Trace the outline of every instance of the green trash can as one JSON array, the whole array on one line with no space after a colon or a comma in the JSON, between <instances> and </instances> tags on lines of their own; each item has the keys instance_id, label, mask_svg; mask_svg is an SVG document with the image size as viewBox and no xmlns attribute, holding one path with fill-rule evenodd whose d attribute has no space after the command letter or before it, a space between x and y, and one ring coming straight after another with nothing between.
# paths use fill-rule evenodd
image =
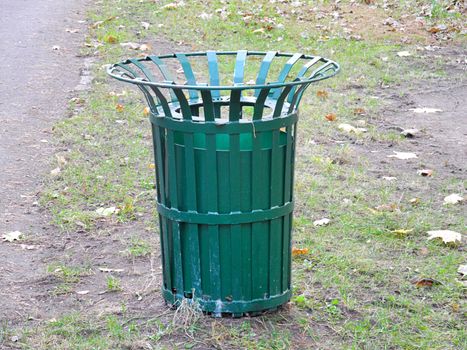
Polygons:
<instances>
[{"instance_id":1,"label":"green trash can","mask_svg":"<svg viewBox=\"0 0 467 350\"><path fill-rule=\"evenodd\" d=\"M339 71L339 65L331 60L316 56L271 52L255 52L242 50L237 52L202 52L161 55L127 60L109 67L108 72L114 78L136 85L142 91L150 109L156 170L157 206L159 217L163 272L163 298L170 304L177 305L184 299L197 300L204 311L219 315L226 312L236 316L275 308L287 302L291 296L291 246L294 164L298 106L305 90L310 84L333 76ZM221 69L228 70L233 66L233 78L220 74ZM245 83L245 75L253 70L257 78ZM210 75L196 74L199 80L205 79L206 83L197 82L194 71L203 70ZM268 75L278 77L273 80L267 79ZM300 67L294 66L298 61L304 64Z\"/></svg>"}]
</instances>

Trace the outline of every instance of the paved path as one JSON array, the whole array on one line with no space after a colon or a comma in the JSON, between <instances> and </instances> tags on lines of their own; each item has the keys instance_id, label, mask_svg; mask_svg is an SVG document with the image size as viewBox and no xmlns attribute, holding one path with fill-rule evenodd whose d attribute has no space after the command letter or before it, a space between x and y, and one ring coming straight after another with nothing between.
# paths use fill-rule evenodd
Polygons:
<instances>
[{"instance_id":1,"label":"paved path","mask_svg":"<svg viewBox=\"0 0 467 350\"><path fill-rule=\"evenodd\" d=\"M54 151L50 143L52 126L55 121L65 116L70 93L80 81L80 69L83 64L83 59L78 57L79 46L83 41L86 25L79 22L85 18L85 0L0 0L0 56L2 60L0 68L0 235L9 231L18 230L32 236L42 237L53 235L53 230L49 228L48 221L33 204L37 199L43 177L51 168L50 162ZM22 250L19 245L8 244L0 241L0 320L26 316L27 309L31 310L36 303L28 293L22 293L21 288L25 289L27 281L38 277L45 272L45 266L41 266L40 250L34 251ZM79 33L68 33L65 28L80 29ZM60 49L54 50L54 45Z\"/></svg>"}]
</instances>

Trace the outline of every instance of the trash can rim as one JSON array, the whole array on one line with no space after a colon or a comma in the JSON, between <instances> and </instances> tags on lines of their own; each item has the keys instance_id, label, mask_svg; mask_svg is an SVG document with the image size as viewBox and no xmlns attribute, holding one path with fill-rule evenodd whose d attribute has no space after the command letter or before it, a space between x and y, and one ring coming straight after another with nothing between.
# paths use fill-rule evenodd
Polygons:
<instances>
[{"instance_id":1,"label":"trash can rim","mask_svg":"<svg viewBox=\"0 0 467 350\"><path fill-rule=\"evenodd\" d=\"M320 67L320 72L326 67L330 68L323 71L333 68L332 74L323 75L319 72L307 78L298 78L292 81L276 82L272 82L264 84L247 84L243 83L230 85L219 85L199 84L195 85L183 84L176 84L175 82L165 81L163 82L151 81L141 78L133 78L127 73L121 72L117 70L120 65L131 63L130 59L125 60L118 63L109 65L106 70L107 74L118 80L137 85L151 86L161 88L196 90L198 91L207 90L211 91L216 90L226 90L230 91L235 90L270 89L280 88L288 86L296 86L316 82L330 78L336 75L340 70L340 65L334 61L320 56L316 56L301 54L300 59L316 59L326 64ZM156 57L160 59L171 58L177 58L177 55L183 54L188 57L193 56L200 56L207 55L208 52L214 52L218 55L235 55L239 51L207 51L201 52L178 53L158 55L148 55L144 57L136 58L137 61L148 61L152 57ZM269 52L257 51L246 51L248 55L265 55ZM277 57L291 57L295 54L289 53L275 52Z\"/></svg>"}]
</instances>

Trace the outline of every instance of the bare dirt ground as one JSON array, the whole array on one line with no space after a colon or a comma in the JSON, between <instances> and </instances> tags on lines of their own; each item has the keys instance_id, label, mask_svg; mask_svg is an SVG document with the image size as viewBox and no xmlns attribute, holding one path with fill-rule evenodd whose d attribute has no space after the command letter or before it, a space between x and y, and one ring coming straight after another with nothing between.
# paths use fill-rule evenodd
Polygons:
<instances>
[{"instance_id":1,"label":"bare dirt ground","mask_svg":"<svg viewBox=\"0 0 467 350\"><path fill-rule=\"evenodd\" d=\"M79 55L79 47L83 40L84 24L77 21L84 19L85 0L70 2L46 0L21 2L9 0L0 2L0 12L4 14L0 22L0 50L4 55L4 62L0 67L0 157L2 192L0 198L0 234L17 230L25 233L27 245L0 243L0 322L5 322L12 328L28 326L55 318L75 310L103 314L122 312L122 304L139 318L150 317L162 313L166 308L159 293L161 273L159 253L132 261L118 253L123 249L126 238L137 232L158 246L157 239L151 229L144 227L141 220L137 223L107 225L99 234L82 232L61 233L51 224L46 212L36 205L44 176L51 170L48 162L57 150L50 145L51 129L54 122L67 114L67 101L79 83L83 60ZM380 119L376 121L379 127L400 129L417 128L420 132L404 149L378 148L378 144L356 145L357 152L370 158L371 171L386 177L394 175L411 178L422 165L439 173L439 178L448 173L464 179L467 154L467 82L465 78L465 60L467 52L461 49L453 50L441 49L431 54L442 55L448 66L449 77L440 81L420 82L410 86L400 86L398 90L381 90L378 97L384 100L386 106ZM60 294L55 292L62 281L47 271L46 267L58 261L73 266L92 266L75 286L75 293ZM121 270L116 272L121 280L123 295L106 292L105 279L107 275L95 266ZM414 161L402 168L396 162L388 161L387 156L393 151L416 152L424 161ZM430 114L415 114L409 109L418 107L439 108L441 112ZM3 345L0 338L0 349L16 348L8 338ZM80 29L79 33L66 32L65 28Z\"/></svg>"},{"instance_id":2,"label":"bare dirt ground","mask_svg":"<svg viewBox=\"0 0 467 350\"><path fill-rule=\"evenodd\" d=\"M44 174L50 171L48 164L54 152L51 142L52 124L66 114L67 102L73 91L80 83L80 69L83 65L83 59L79 57L79 49L84 37L84 25L78 21L85 18L85 0L71 2L46 0L36 1L11 1L0 2L0 49L2 56L0 91L0 181L1 185L0 208L0 234L21 230L31 241L29 249L16 245L0 244L0 321L24 320L30 315L37 315L44 307L37 287L43 280L45 273L44 256L57 253L58 247L50 246L47 238L56 235L56 229L50 226L47 214L40 211L36 202Z\"/></svg>"}]
</instances>

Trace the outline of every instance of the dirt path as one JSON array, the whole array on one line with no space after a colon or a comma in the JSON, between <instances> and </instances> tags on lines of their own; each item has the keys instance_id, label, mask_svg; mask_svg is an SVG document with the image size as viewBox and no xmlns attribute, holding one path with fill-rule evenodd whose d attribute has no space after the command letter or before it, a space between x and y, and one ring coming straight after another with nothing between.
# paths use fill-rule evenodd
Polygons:
<instances>
[{"instance_id":1,"label":"dirt path","mask_svg":"<svg viewBox=\"0 0 467 350\"><path fill-rule=\"evenodd\" d=\"M54 122L65 115L70 92L80 83L80 70L84 61L79 56L79 46L83 41L85 24L80 22L85 16L85 0L68 1L50 0L5 0L0 2L0 51L2 55L0 90L0 181L1 185L0 208L0 235L10 231L20 230L33 242L45 242L45 237L55 234L44 213L39 212L36 202L44 175L50 171L49 163L54 151L51 145L51 128ZM43 243L33 244L35 249L24 249L18 244L0 243L0 321L11 321L35 315L40 307L40 301L34 297L34 291L23 293L32 286L31 281L41 279L45 273L45 265L41 262L45 249Z\"/></svg>"}]
</instances>

